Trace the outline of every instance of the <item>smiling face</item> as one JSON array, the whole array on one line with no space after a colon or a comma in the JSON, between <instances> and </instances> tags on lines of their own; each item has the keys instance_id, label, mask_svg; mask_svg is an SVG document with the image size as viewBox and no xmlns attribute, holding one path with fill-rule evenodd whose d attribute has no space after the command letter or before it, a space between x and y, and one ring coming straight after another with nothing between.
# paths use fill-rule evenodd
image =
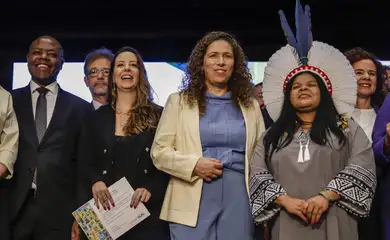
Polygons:
<instances>
[{"instance_id":1,"label":"smiling face","mask_svg":"<svg viewBox=\"0 0 390 240\"><path fill-rule=\"evenodd\" d=\"M117 89L120 91L134 91L139 81L139 68L137 56L131 52L127 51L119 54L116 58L113 73L113 79Z\"/></svg>"},{"instance_id":2,"label":"smiling face","mask_svg":"<svg viewBox=\"0 0 390 240\"><path fill-rule=\"evenodd\" d=\"M87 86L90 90L93 96L106 96L108 88L108 77L110 69L110 60L104 57L101 57L91 62L88 66L88 74L84 79L85 82Z\"/></svg>"},{"instance_id":3,"label":"smiling face","mask_svg":"<svg viewBox=\"0 0 390 240\"><path fill-rule=\"evenodd\" d=\"M43 37L34 41L31 45L27 57L28 69L32 77L32 79L40 85L47 85L56 80L57 76L59 72L62 68L63 62L63 57L62 48L58 41L53 38L47 37Z\"/></svg>"},{"instance_id":4,"label":"smiling face","mask_svg":"<svg viewBox=\"0 0 390 240\"><path fill-rule=\"evenodd\" d=\"M358 92L358 96L363 97L369 97L375 93L377 80L377 71L376 66L372 60L368 59L364 59L354 63L353 66L357 78Z\"/></svg>"},{"instance_id":5,"label":"smiling face","mask_svg":"<svg viewBox=\"0 0 390 240\"><path fill-rule=\"evenodd\" d=\"M203 60L203 70L204 70L206 86L227 86L227 83L231 76L233 72L234 64L234 58L233 49L231 45L227 41L223 40L216 40L208 46L206 53Z\"/></svg>"},{"instance_id":6,"label":"smiling face","mask_svg":"<svg viewBox=\"0 0 390 240\"><path fill-rule=\"evenodd\" d=\"M296 77L293 81L292 86L290 93L290 101L293 107L299 112L308 112L315 111L318 107L320 103L320 89L317 80L311 74L307 73L302 73Z\"/></svg>"}]
</instances>

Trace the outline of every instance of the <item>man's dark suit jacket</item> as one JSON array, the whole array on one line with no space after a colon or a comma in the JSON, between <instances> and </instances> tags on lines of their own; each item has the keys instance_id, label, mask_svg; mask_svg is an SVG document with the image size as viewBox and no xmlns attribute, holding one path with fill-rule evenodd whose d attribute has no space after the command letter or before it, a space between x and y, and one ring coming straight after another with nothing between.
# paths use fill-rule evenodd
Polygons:
<instances>
[{"instance_id":1,"label":"man's dark suit jacket","mask_svg":"<svg viewBox=\"0 0 390 240\"><path fill-rule=\"evenodd\" d=\"M134 189L139 188L145 188L150 191L152 197L146 206L152 215L125 234L121 239L144 239L142 240L157 239L162 240L169 239L169 230L168 223L159 219L161 208L170 176L156 168L153 163L150 155L150 151L156 130L148 129L137 135L131 136L131 139L126 146L130 151L126 151L128 162L122 163L120 168L125 170L125 176L118 176L115 172L115 168L116 156L114 152L116 139L115 134L115 112L110 105L106 105L93 112L83 126L82 143L85 156L82 157L84 169L81 174L87 179L82 183L88 182L83 193L87 195L82 196L81 202L89 201L92 196L91 190L93 184L99 181L103 181L108 187L114 183L122 177L126 177ZM161 114L163 108L154 104L155 111Z\"/></svg>"},{"instance_id":2,"label":"man's dark suit jacket","mask_svg":"<svg viewBox=\"0 0 390 240\"><path fill-rule=\"evenodd\" d=\"M72 212L77 207L75 199L76 194L77 172L77 155L78 139L81 129L82 121L85 115L91 112L89 103L63 90L59 87L58 95L52 117L44 136L40 144L38 142L32 107L32 97L29 85L23 88L17 89L12 92L14 107L19 124L20 132L19 151L15 167L15 173L13 178L9 187L10 207L10 213L11 221L15 220L20 212L28 194L31 188L35 166L38 166L37 186L37 205L42 217L37 225L40 230L45 231L45 229L64 231L69 231L69 239L70 237L71 225L73 221Z\"/></svg>"},{"instance_id":3,"label":"man's dark suit jacket","mask_svg":"<svg viewBox=\"0 0 390 240\"><path fill-rule=\"evenodd\" d=\"M271 127L271 126L274 122L270 116L265 106L266 105L261 105L260 107L264 122L266 130L267 129Z\"/></svg>"}]
</instances>

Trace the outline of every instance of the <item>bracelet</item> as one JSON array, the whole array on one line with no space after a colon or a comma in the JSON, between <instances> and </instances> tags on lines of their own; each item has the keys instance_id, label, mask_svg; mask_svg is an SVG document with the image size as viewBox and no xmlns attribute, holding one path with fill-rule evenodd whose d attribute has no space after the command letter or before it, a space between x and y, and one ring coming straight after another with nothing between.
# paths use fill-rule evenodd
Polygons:
<instances>
[{"instance_id":1,"label":"bracelet","mask_svg":"<svg viewBox=\"0 0 390 240\"><path fill-rule=\"evenodd\" d=\"M329 203L332 203L334 201L329 197L328 197L325 190L321 191L320 191L319 195L323 196L324 198L328 200Z\"/></svg>"}]
</instances>

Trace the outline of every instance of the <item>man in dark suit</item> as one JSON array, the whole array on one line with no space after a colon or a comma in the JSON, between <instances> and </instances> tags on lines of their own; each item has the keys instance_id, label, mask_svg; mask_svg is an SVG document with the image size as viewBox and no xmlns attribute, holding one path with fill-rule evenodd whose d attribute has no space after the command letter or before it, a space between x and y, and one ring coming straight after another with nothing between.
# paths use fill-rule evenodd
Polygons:
<instances>
[{"instance_id":1,"label":"man in dark suit","mask_svg":"<svg viewBox=\"0 0 390 240\"><path fill-rule=\"evenodd\" d=\"M84 81L86 85L89 89L93 98L92 102L93 110L97 109L101 106L106 104L107 99L108 83L108 78L110 70L110 66L114 56L112 52L108 49L104 48L100 48L92 51L86 57L84 64L84 75L85 73Z\"/></svg>"},{"instance_id":2,"label":"man in dark suit","mask_svg":"<svg viewBox=\"0 0 390 240\"><path fill-rule=\"evenodd\" d=\"M266 130L267 129L273 124L273 120L272 119L269 115L264 103L263 98L263 93L262 91L263 87L263 83L261 82L255 85L256 91L256 98L259 104L263 118L265 126Z\"/></svg>"},{"instance_id":3,"label":"man in dark suit","mask_svg":"<svg viewBox=\"0 0 390 240\"><path fill-rule=\"evenodd\" d=\"M14 240L30 239L39 240L69 240L71 236L71 226L73 221L72 212L77 206L75 201L77 176L77 143L81 125L85 114L90 112L90 105L85 101L61 89L57 82L57 76L63 65L63 50L61 44L51 36L42 36L32 42L27 55L28 69L31 75L31 80L29 85L23 88L17 89L12 92L14 106L20 129L19 151L15 167L15 173L9 188L11 208L10 207L11 226Z\"/></svg>"},{"instance_id":4,"label":"man in dark suit","mask_svg":"<svg viewBox=\"0 0 390 240\"><path fill-rule=\"evenodd\" d=\"M96 110L107 103L108 89L108 78L110 70L111 65L114 55L109 49L105 48L100 48L90 52L86 57L84 63L84 81L86 85L89 89L91 93L93 99L91 103L91 107L92 111ZM87 183L83 182L80 177L78 184L78 193L79 205L83 204L85 200L88 200L88 198L92 198L92 191L86 191L90 186L89 182ZM86 240L87 238L81 230L75 220L72 227L72 240ZM78 173L82 175L86 173L80 172Z\"/></svg>"}]
</instances>

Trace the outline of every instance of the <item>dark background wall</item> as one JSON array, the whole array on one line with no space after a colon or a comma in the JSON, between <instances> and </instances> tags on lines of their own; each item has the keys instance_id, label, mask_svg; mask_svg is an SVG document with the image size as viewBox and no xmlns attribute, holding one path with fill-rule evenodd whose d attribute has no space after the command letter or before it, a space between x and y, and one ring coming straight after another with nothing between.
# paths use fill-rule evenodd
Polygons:
<instances>
[{"instance_id":1,"label":"dark background wall","mask_svg":"<svg viewBox=\"0 0 390 240\"><path fill-rule=\"evenodd\" d=\"M0 83L7 89L11 89L12 71L12 63L16 61L24 61L29 45L36 37L47 34L56 37L64 47L66 61L83 61L84 57L90 50L103 46L110 48L114 51L125 45L133 46L140 51L146 61L186 61L197 40L209 31L216 30L229 31L237 37L251 61L265 61L286 42L279 21L278 10L283 9L289 19L290 25L294 24L294 14L295 0L252 1L244 0L235 1L195 0L125 1L102 1L81 0L77 1L32 1L27 5L18 1L3 3L0 12ZM390 60L390 47L389 9L384 1L322 0L301 1L305 4L309 4L311 8L314 39L331 44L343 51L349 48L359 46L371 51L383 60Z\"/></svg>"}]
</instances>

